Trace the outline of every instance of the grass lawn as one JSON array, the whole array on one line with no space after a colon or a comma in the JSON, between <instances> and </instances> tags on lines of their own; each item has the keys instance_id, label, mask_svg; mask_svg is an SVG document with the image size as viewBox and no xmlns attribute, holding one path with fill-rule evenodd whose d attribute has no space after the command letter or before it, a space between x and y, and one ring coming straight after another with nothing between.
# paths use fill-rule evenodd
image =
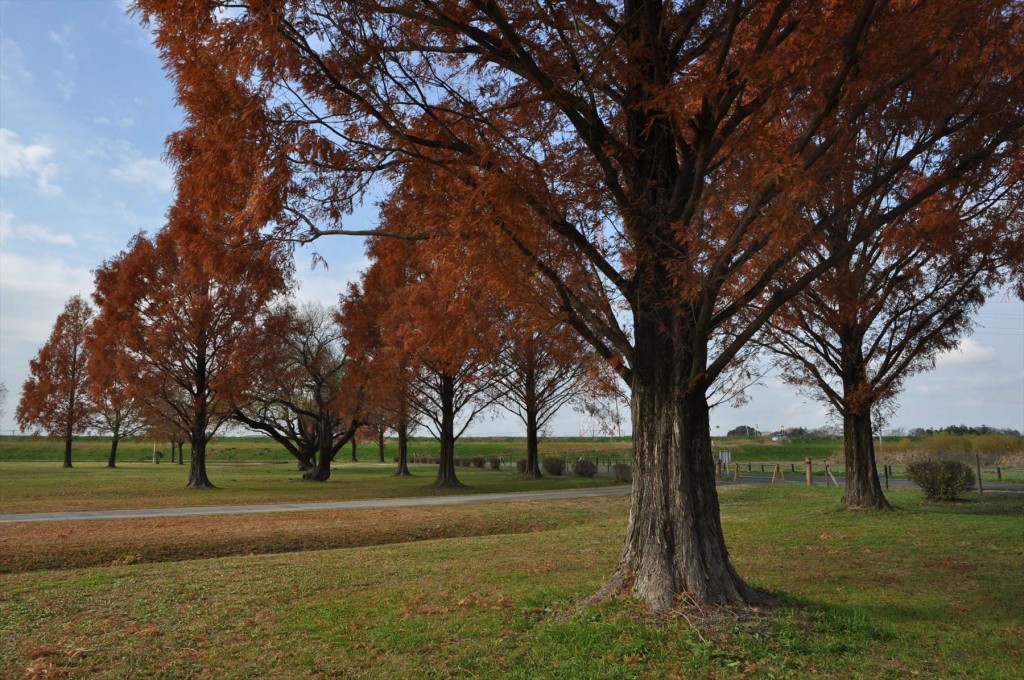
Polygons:
<instances>
[{"instance_id":1,"label":"grass lawn","mask_svg":"<svg viewBox=\"0 0 1024 680\"><path fill-rule=\"evenodd\" d=\"M67 470L54 463L24 462L0 462L0 513L60 511L310 501L322 501L477 493L549 490L611 485L615 482L605 473L589 479L570 474L533 481L521 480L514 471L457 467L457 476L468 487L463 489L435 489L428 487L435 479L437 467L433 465L410 465L413 477L399 478L392 476L395 468L392 463L338 463L333 466L331 478L325 482L304 482L294 464L229 462L208 464L208 473L217 489L201 490L185 488L189 466L173 464L125 463L112 470L99 462L82 462Z\"/></svg>"},{"instance_id":2,"label":"grass lawn","mask_svg":"<svg viewBox=\"0 0 1024 680\"><path fill-rule=\"evenodd\" d=\"M0 675L7 677L240 677L491 678L853 677L1018 678L1024 655L1024 495L988 494L955 504L928 504L914 491L894 491L889 495L901 510L886 514L838 511L839 490L792 485L780 487L735 487L722 491L723 523L737 568L750 582L775 594L775 606L759 611L683 609L674 619L651 621L633 600L614 601L570 615L573 607L599 586L614 564L625 524L625 498L587 499L586 503L518 503L504 508L475 508L502 533L364 547L0 574ZM449 510L421 525L428 539L431 525L460 524L468 519ZM212 518L183 519L200 535ZM246 533L225 531L220 540L232 544ZM290 516L298 525L313 522L313 517ZM508 525L530 515L537 524ZM124 525L119 531L138 532L141 525ZM368 518L350 514L353 525ZM396 514L394 524L412 520Z\"/></svg>"}]
</instances>

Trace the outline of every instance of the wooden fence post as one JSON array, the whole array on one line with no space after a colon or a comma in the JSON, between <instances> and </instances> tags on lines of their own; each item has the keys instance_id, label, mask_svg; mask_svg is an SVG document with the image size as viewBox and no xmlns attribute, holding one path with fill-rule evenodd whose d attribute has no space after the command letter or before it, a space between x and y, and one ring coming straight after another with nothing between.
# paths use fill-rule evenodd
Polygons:
<instances>
[{"instance_id":1,"label":"wooden fence post","mask_svg":"<svg viewBox=\"0 0 1024 680\"><path fill-rule=\"evenodd\" d=\"M979 494L983 493L983 487L981 474L980 459L980 455L976 454L977 480Z\"/></svg>"},{"instance_id":2,"label":"wooden fence post","mask_svg":"<svg viewBox=\"0 0 1024 680\"><path fill-rule=\"evenodd\" d=\"M813 485L812 466L812 459L808 457L805 461L806 475L806 481L807 485Z\"/></svg>"},{"instance_id":3,"label":"wooden fence post","mask_svg":"<svg viewBox=\"0 0 1024 680\"><path fill-rule=\"evenodd\" d=\"M996 466L997 476L997 480L1000 481L1001 481L1001 468L1000 466Z\"/></svg>"}]
</instances>

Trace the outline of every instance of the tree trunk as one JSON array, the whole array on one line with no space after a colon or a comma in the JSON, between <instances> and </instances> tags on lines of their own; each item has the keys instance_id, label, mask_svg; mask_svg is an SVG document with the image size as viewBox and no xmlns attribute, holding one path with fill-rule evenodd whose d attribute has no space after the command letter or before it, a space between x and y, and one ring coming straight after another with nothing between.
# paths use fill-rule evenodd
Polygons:
<instances>
[{"instance_id":1,"label":"tree trunk","mask_svg":"<svg viewBox=\"0 0 1024 680\"><path fill-rule=\"evenodd\" d=\"M107 465L108 468L116 468L116 457L119 440L119 436L114 436L112 439L110 451L108 458Z\"/></svg>"},{"instance_id":2,"label":"tree trunk","mask_svg":"<svg viewBox=\"0 0 1024 680\"><path fill-rule=\"evenodd\" d=\"M191 457L189 474L187 488L206 489L215 487L209 479L207 473L205 462L205 456L206 438L204 433L196 433L194 432L190 442L191 450Z\"/></svg>"},{"instance_id":3,"label":"tree trunk","mask_svg":"<svg viewBox=\"0 0 1024 680\"><path fill-rule=\"evenodd\" d=\"M894 509L884 496L876 466L870 408L866 414L855 414L848 412L844 416L845 489L842 504L844 508L870 508L884 510Z\"/></svg>"},{"instance_id":4,"label":"tree trunk","mask_svg":"<svg viewBox=\"0 0 1024 680\"><path fill-rule=\"evenodd\" d=\"M183 466L183 453L184 441L177 441L178 459L178 464ZM172 446L173 448L173 443Z\"/></svg>"},{"instance_id":5,"label":"tree trunk","mask_svg":"<svg viewBox=\"0 0 1024 680\"><path fill-rule=\"evenodd\" d=\"M386 463L385 454L385 427L380 427L377 432L378 456L379 463Z\"/></svg>"},{"instance_id":6,"label":"tree trunk","mask_svg":"<svg viewBox=\"0 0 1024 680\"><path fill-rule=\"evenodd\" d=\"M398 442L398 465L397 470L394 476L411 476L408 466L408 426L405 420L403 419L398 422L396 427Z\"/></svg>"},{"instance_id":7,"label":"tree trunk","mask_svg":"<svg viewBox=\"0 0 1024 680\"><path fill-rule=\"evenodd\" d=\"M633 367L632 404L634 455L630 514L624 544L615 573L597 596L609 595L629 589L655 613L671 611L680 595L686 594L695 603L750 604L760 601L762 596L744 583L731 564L721 525L710 434L709 409L701 382L706 361L699 348L706 347L697 329L687 326L687 313L652 301L652 308L636 320L636 361Z\"/></svg>"},{"instance_id":8,"label":"tree trunk","mask_svg":"<svg viewBox=\"0 0 1024 680\"><path fill-rule=\"evenodd\" d=\"M440 445L440 458L438 471L436 479L432 486L447 488L464 488L465 485L458 480L455 472L454 459L454 447L455 443L454 426L454 405L455 377L443 374L440 377L441 424L439 433Z\"/></svg>"},{"instance_id":9,"label":"tree trunk","mask_svg":"<svg viewBox=\"0 0 1024 680\"><path fill-rule=\"evenodd\" d=\"M523 474L523 479L540 479L543 477L539 463L539 443L537 417L536 409L527 408L526 428L527 440L527 445L526 468Z\"/></svg>"},{"instance_id":10,"label":"tree trunk","mask_svg":"<svg viewBox=\"0 0 1024 680\"><path fill-rule=\"evenodd\" d=\"M355 437L353 436L351 443L351 462L358 462L357 451L357 442Z\"/></svg>"},{"instance_id":11,"label":"tree trunk","mask_svg":"<svg viewBox=\"0 0 1024 680\"><path fill-rule=\"evenodd\" d=\"M855 326L842 327L838 334L840 342L843 396L845 487L842 506L846 508L869 508L891 510L891 506L884 496L876 467L873 440L871 410L874 400L873 391L863 350L864 332Z\"/></svg>"},{"instance_id":12,"label":"tree trunk","mask_svg":"<svg viewBox=\"0 0 1024 680\"><path fill-rule=\"evenodd\" d=\"M333 420L328 414L322 414L318 423L319 432L318 436L319 452L316 462L316 466L303 475L304 480L321 482L330 479L331 472L333 433Z\"/></svg>"},{"instance_id":13,"label":"tree trunk","mask_svg":"<svg viewBox=\"0 0 1024 680\"><path fill-rule=\"evenodd\" d=\"M65 434L64 449L63 468L73 468L71 455L72 447L72 441L73 437L70 430Z\"/></svg>"},{"instance_id":14,"label":"tree trunk","mask_svg":"<svg viewBox=\"0 0 1024 680\"><path fill-rule=\"evenodd\" d=\"M170 448L171 456L170 461L172 464L176 462L176 442L172 439L170 442Z\"/></svg>"}]
</instances>

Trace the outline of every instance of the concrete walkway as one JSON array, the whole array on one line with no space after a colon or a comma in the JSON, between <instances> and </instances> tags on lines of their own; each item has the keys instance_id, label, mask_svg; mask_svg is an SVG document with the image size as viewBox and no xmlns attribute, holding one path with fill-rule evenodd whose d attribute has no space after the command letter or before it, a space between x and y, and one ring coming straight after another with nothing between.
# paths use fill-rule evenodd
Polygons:
<instances>
[{"instance_id":1,"label":"concrete walkway","mask_svg":"<svg viewBox=\"0 0 1024 680\"><path fill-rule=\"evenodd\" d=\"M203 506L109 510L0 514L0 523L121 519L283 512L303 512L323 510L367 509L378 508L429 506L480 503L541 500L556 500L591 497L628 495L630 486L620 486L546 491L490 493L438 496L351 500L331 502L299 502L272 504ZM738 484L767 484L771 482L771 474L742 473L740 481L720 480L718 485L727 486ZM1008 482L984 482L984 489L992 491L1024 491L1024 484ZM909 487L913 484L905 479L893 479L890 484L895 487ZM785 483L805 483L803 476L790 474ZM815 477L815 485L825 484L821 477ZM840 486L845 482L841 475L836 478Z\"/></svg>"},{"instance_id":2,"label":"concrete walkway","mask_svg":"<svg viewBox=\"0 0 1024 680\"><path fill-rule=\"evenodd\" d=\"M535 500L556 500L586 497L623 495L629 494L630 486L622 486L546 491L497 493L356 500L329 502L303 502L251 505L232 505L85 511L0 514L0 523L144 518L259 513L406 507Z\"/></svg>"}]
</instances>

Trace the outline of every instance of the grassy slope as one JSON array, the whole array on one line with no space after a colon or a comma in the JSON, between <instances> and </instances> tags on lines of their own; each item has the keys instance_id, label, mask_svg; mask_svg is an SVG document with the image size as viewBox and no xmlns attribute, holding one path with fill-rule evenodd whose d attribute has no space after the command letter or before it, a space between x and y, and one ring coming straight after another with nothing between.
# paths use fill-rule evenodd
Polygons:
<instances>
[{"instance_id":1,"label":"grassy slope","mask_svg":"<svg viewBox=\"0 0 1024 680\"><path fill-rule=\"evenodd\" d=\"M188 466L133 463L110 469L101 463L81 463L68 470L50 463L0 462L0 513L88 510L119 508L156 507L339 500L562 489L609 485L615 482L604 472L591 479L570 475L532 481L522 480L512 471L469 468L457 468L457 476L468 487L463 489L436 489L429 487L436 475L436 465L410 465L413 477L395 478L393 464L342 463L333 466L331 479L323 483L305 482L294 466L286 463L213 463L208 466L210 478L218 488L210 490L185 489Z\"/></svg>"},{"instance_id":2,"label":"grassy slope","mask_svg":"<svg viewBox=\"0 0 1024 680\"><path fill-rule=\"evenodd\" d=\"M794 487L737 487L722 493L723 521L734 558L744 576L779 597L775 609L759 614L686 610L675 620L649 623L631 600L608 603L562 620L557 616L597 588L615 560L624 524L622 499L600 499L618 512L560 514L568 510L545 506L557 527L534 533L441 540L364 548L0 575L0 676L67 669L72 675L127 676L440 678L444 677L583 678L698 677L1019 677L1024 631L1022 496L989 494L962 504L930 505L910 491L891 494L902 511L887 515L838 511L835 489Z\"/></svg>"}]
</instances>

